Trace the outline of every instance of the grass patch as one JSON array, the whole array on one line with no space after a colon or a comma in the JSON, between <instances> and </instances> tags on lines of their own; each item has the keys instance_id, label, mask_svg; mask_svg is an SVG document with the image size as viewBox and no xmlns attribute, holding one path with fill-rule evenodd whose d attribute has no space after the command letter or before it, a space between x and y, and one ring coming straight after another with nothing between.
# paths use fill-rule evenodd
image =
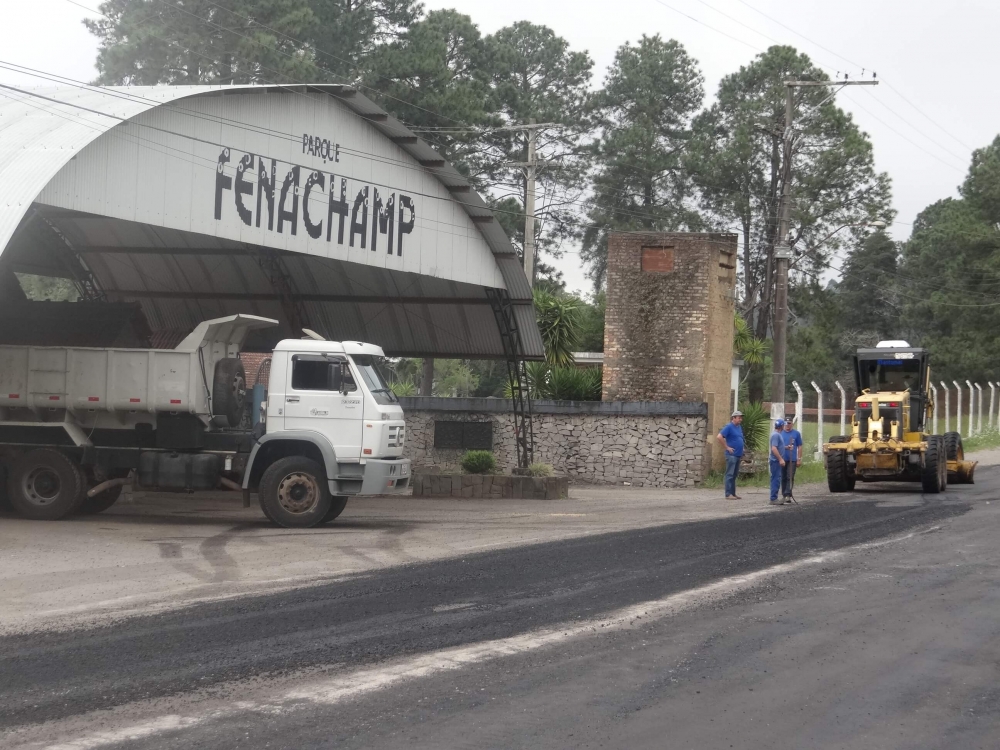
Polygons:
<instances>
[{"instance_id":1,"label":"grass patch","mask_svg":"<svg viewBox=\"0 0 1000 750\"><path fill-rule=\"evenodd\" d=\"M1000 432L994 431L985 431L982 433L970 438L963 437L963 446L966 453L974 451L1000 447Z\"/></svg>"},{"instance_id":2,"label":"grass patch","mask_svg":"<svg viewBox=\"0 0 1000 750\"><path fill-rule=\"evenodd\" d=\"M825 467L822 461L804 460L802 466L798 467L795 479L795 485L817 483L826 481L826 474ZM770 486L769 472L765 470L748 477L740 477L737 481L737 488L743 487L766 488ZM704 488L723 488L724 473L712 471L700 485Z\"/></svg>"}]
</instances>

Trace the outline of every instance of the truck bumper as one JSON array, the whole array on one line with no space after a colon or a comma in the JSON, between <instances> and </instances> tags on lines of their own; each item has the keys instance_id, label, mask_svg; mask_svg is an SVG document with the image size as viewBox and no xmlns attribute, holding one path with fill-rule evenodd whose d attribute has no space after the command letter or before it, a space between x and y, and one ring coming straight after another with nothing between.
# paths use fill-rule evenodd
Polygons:
<instances>
[{"instance_id":1,"label":"truck bumper","mask_svg":"<svg viewBox=\"0 0 1000 750\"><path fill-rule=\"evenodd\" d=\"M401 493L409 488L411 477L411 459L368 459L365 464L362 486L357 495L380 495Z\"/></svg>"}]
</instances>

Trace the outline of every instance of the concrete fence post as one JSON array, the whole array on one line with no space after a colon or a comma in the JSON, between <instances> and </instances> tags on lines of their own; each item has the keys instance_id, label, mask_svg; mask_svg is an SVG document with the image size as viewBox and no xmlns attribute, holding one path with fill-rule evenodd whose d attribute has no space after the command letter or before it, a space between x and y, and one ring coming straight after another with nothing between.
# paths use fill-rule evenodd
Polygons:
<instances>
[{"instance_id":1,"label":"concrete fence post","mask_svg":"<svg viewBox=\"0 0 1000 750\"><path fill-rule=\"evenodd\" d=\"M796 428L801 431L802 429L803 403L803 393L797 381L793 381L792 384L797 393L795 418L796 424Z\"/></svg>"},{"instance_id":2,"label":"concrete fence post","mask_svg":"<svg viewBox=\"0 0 1000 750\"><path fill-rule=\"evenodd\" d=\"M968 421L967 436L971 438L974 434L975 421L974 423L974 397L975 395L972 383L968 379L965 381L969 391L969 410Z\"/></svg>"},{"instance_id":3,"label":"concrete fence post","mask_svg":"<svg viewBox=\"0 0 1000 750\"><path fill-rule=\"evenodd\" d=\"M993 381L989 381L988 385L990 389L990 400L988 416L988 428L991 432L994 428L994 411L996 391L996 385Z\"/></svg>"},{"instance_id":4,"label":"concrete fence post","mask_svg":"<svg viewBox=\"0 0 1000 750\"><path fill-rule=\"evenodd\" d=\"M823 428L823 395L821 390L814 380L810 383L817 393L817 450L814 454L815 460L822 460L822 449L824 441Z\"/></svg>"},{"instance_id":5,"label":"concrete fence post","mask_svg":"<svg viewBox=\"0 0 1000 750\"><path fill-rule=\"evenodd\" d=\"M944 430L946 433L950 431L950 399L949 388L945 382L941 380L941 385L944 390L945 407L944 412L945 416L944 421Z\"/></svg>"},{"instance_id":6,"label":"concrete fence post","mask_svg":"<svg viewBox=\"0 0 1000 750\"><path fill-rule=\"evenodd\" d=\"M931 434L939 434L937 429L938 425L938 417L940 410L939 408L938 393L937 387L932 383L928 383L932 394L933 405L932 416Z\"/></svg>"},{"instance_id":7,"label":"concrete fence post","mask_svg":"<svg viewBox=\"0 0 1000 750\"><path fill-rule=\"evenodd\" d=\"M977 426L976 430L977 434L981 434L983 431L983 390L980 384L974 383L977 393Z\"/></svg>"},{"instance_id":8,"label":"concrete fence post","mask_svg":"<svg viewBox=\"0 0 1000 750\"><path fill-rule=\"evenodd\" d=\"M960 435L962 431L962 390L960 385L957 380L953 380L953 383L956 388L957 394L956 430Z\"/></svg>"},{"instance_id":9,"label":"concrete fence post","mask_svg":"<svg viewBox=\"0 0 1000 750\"><path fill-rule=\"evenodd\" d=\"M834 382L840 392L841 396L840 430L840 435L845 435L846 423L846 394L845 390L838 380Z\"/></svg>"}]
</instances>

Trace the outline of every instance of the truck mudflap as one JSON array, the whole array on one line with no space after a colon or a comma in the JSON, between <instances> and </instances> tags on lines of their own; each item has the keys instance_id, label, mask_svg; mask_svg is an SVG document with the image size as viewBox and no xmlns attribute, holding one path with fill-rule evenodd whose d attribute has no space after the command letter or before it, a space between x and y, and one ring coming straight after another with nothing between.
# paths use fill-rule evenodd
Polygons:
<instances>
[{"instance_id":1,"label":"truck mudflap","mask_svg":"<svg viewBox=\"0 0 1000 750\"><path fill-rule=\"evenodd\" d=\"M357 495L374 495L397 494L403 492L410 487L411 471L411 459L368 459L365 464L362 486Z\"/></svg>"}]
</instances>

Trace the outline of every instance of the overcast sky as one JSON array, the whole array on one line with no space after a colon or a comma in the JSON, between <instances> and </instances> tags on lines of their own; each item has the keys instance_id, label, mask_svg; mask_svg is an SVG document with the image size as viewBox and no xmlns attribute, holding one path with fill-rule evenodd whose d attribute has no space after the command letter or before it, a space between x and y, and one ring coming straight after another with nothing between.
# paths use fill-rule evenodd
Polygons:
<instances>
[{"instance_id":1,"label":"overcast sky","mask_svg":"<svg viewBox=\"0 0 1000 750\"><path fill-rule=\"evenodd\" d=\"M506 0L489 4L480 0L426 0L427 8L454 7L471 16L485 34L521 19L547 25L569 40L571 47L588 51L595 62L595 82L599 85L617 47L646 33L679 40L700 64L711 97L721 77L737 69L776 41L796 46L833 74L877 71L881 86L846 89L836 99L872 137L877 168L890 173L898 222L891 229L895 239L906 239L915 215L932 201L954 195L968 167L970 149L988 144L1000 131L1000 106L995 73L1000 67L1000 47L995 38L1000 22L1000 3L983 0L844 0L834 3L769 0L620 0L611 3L592 0ZM67 0L34 0L26 4L7 1L0 36L0 59L83 80L93 79L96 44L80 22L89 12ZM570 253L556 263L573 289L589 289L577 255ZM1 82L37 83L0 69ZM80 0L83 6L97 8L96 0Z\"/></svg>"}]
</instances>

